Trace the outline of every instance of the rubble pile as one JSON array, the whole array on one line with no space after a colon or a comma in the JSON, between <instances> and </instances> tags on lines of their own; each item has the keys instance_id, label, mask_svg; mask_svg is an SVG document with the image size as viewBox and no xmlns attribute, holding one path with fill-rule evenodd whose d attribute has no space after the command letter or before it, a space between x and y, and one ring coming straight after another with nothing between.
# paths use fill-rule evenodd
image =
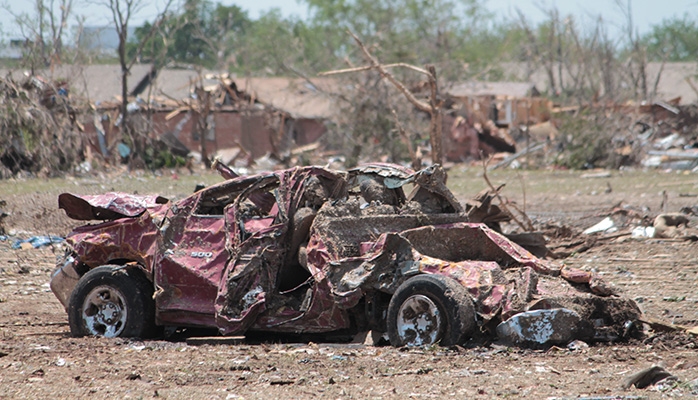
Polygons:
<instances>
[{"instance_id":1,"label":"rubble pile","mask_svg":"<svg viewBox=\"0 0 698 400\"><path fill-rule=\"evenodd\" d=\"M0 178L7 178L15 175L21 171L51 175L58 171L66 171L82 160L82 142L75 111L70 103L68 89L61 83L53 84L33 75L19 82L8 77L0 79L0 132L4 132L0 137Z\"/></svg>"},{"instance_id":2,"label":"rubble pile","mask_svg":"<svg viewBox=\"0 0 698 400\"><path fill-rule=\"evenodd\" d=\"M614 169L632 167L656 168L678 170L694 170L698 165L698 105L674 105L664 102L656 102L649 105L615 105L611 106L563 109L555 110L551 121L527 127L528 135L521 133L515 135L519 143L526 139L535 144L539 143L544 144L543 151L529 158L526 165L542 167L553 165L573 169L584 169L599 168Z\"/></svg>"},{"instance_id":3,"label":"rubble pile","mask_svg":"<svg viewBox=\"0 0 698 400\"><path fill-rule=\"evenodd\" d=\"M694 104L686 105L673 105L662 102L657 102L642 109L645 117L637 123L646 128L641 137L645 143L645 156L641 162L643 166L679 170L694 170L698 165L698 105Z\"/></svg>"}]
</instances>

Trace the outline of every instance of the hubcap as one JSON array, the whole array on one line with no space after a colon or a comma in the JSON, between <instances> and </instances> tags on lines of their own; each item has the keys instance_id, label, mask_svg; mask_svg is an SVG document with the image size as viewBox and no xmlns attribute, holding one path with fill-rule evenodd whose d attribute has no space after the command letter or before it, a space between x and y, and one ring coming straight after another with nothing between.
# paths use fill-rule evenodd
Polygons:
<instances>
[{"instance_id":1,"label":"hubcap","mask_svg":"<svg viewBox=\"0 0 698 400\"><path fill-rule=\"evenodd\" d=\"M107 337L115 337L120 335L124 328L127 318L127 312L126 303L123 294L115 288L107 286L98 286L88 293L83 303L82 312L82 317L89 334Z\"/></svg>"},{"instance_id":2,"label":"hubcap","mask_svg":"<svg viewBox=\"0 0 698 400\"><path fill-rule=\"evenodd\" d=\"M397 319L397 331L401 340L405 345L414 346L430 345L435 343L440 339L442 328L442 316L437 306L429 297L419 294L408 297L399 308Z\"/></svg>"}]
</instances>

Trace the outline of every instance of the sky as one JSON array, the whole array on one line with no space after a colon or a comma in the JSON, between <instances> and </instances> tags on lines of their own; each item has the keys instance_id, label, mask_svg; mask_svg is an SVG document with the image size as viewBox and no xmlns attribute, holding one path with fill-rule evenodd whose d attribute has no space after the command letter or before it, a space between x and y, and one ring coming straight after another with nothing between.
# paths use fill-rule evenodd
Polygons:
<instances>
[{"instance_id":1,"label":"sky","mask_svg":"<svg viewBox=\"0 0 698 400\"><path fill-rule=\"evenodd\" d=\"M611 29L621 30L625 24L626 20L617 4L617 0L485 0L485 6L497 16L515 18L518 7L533 24L546 20L544 11L554 6L564 15L572 14L580 24L592 22L600 16L611 25ZM693 17L698 17L698 0L631 0L634 27L642 34L648 32L652 24L659 24L662 20L687 14ZM284 16L294 15L304 19L309 13L305 3L301 4L296 0L220 0L225 5L235 4L248 11L250 17L256 19L260 14L273 8L279 8ZM10 13L5 11L9 8L14 14L25 13L32 13L33 0L0 0L4 7L0 11L0 27L4 37L20 38L21 36ZM111 12L100 2L93 0L74 0L74 13L86 17L86 25L99 26L109 25ZM163 7L164 0L143 0L144 6L133 20L138 25L147 20L152 20ZM627 4L627 0L620 1Z\"/></svg>"}]
</instances>

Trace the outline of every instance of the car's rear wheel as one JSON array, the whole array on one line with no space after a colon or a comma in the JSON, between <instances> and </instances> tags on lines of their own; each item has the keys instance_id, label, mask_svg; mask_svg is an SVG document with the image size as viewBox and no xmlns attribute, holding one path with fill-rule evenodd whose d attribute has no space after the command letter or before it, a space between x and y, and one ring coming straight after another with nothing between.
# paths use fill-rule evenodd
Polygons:
<instances>
[{"instance_id":1,"label":"car's rear wheel","mask_svg":"<svg viewBox=\"0 0 698 400\"><path fill-rule=\"evenodd\" d=\"M153 299L153 288L141 270L134 268L127 269L120 266L107 265L98 267L89 271L81 278L71 294L68 310L71 333L74 336L135 337L150 337L155 331L155 307Z\"/></svg>"},{"instance_id":2,"label":"car's rear wheel","mask_svg":"<svg viewBox=\"0 0 698 400\"><path fill-rule=\"evenodd\" d=\"M404 282L396 291L389 304L387 315L387 326L388 334L391 344L395 346L420 346L438 344L445 346L453 345L462 343L469 338L476 326L476 319L474 307L471 299L465 288L455 280L441 275L428 275L424 274L413 277Z\"/></svg>"}]
</instances>

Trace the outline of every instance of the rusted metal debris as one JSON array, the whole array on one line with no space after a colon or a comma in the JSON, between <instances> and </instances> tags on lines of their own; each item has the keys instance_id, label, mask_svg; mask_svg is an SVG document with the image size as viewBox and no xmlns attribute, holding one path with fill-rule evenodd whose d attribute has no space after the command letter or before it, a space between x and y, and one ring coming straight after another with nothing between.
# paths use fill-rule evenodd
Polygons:
<instances>
[{"instance_id":1,"label":"rusted metal debris","mask_svg":"<svg viewBox=\"0 0 698 400\"><path fill-rule=\"evenodd\" d=\"M7 204L5 200L0 199L0 235L5 235L4 219L9 216L4 210L5 207L7 207Z\"/></svg>"},{"instance_id":2,"label":"rusted metal debris","mask_svg":"<svg viewBox=\"0 0 698 400\"><path fill-rule=\"evenodd\" d=\"M460 344L481 331L494 334L494 326L520 313L538 309L567 309L579 316L580 326L574 339L613 340L624 336L627 322L634 323L641 314L634 301L620 297L594 273L582 271L540 259L485 224L472 221L444 183L444 173L438 165L416 172L391 164L373 164L344 172L318 167L303 167L229 179L174 202L155 196L139 196L113 193L96 196L60 195L59 206L75 219L103 219L102 223L77 228L67 238L67 250L51 279L51 288L68 312L73 335L140 336L151 334L156 326L193 326L214 328L227 335L258 331L309 333L369 330L387 333L393 345Z\"/></svg>"}]
</instances>

